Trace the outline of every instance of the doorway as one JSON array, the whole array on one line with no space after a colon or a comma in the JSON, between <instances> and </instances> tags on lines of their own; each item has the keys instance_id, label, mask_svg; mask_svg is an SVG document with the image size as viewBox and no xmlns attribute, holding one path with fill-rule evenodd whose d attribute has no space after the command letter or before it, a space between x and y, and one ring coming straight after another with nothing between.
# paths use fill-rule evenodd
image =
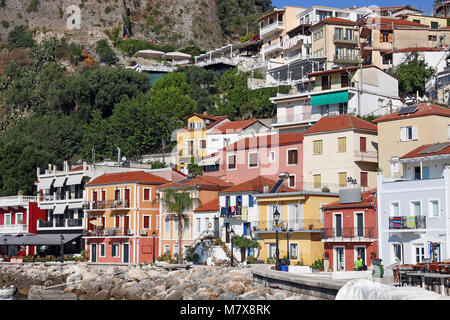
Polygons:
<instances>
[{"instance_id":1,"label":"doorway","mask_svg":"<svg viewBox=\"0 0 450 320\"><path fill-rule=\"evenodd\" d=\"M91 244L91 262L97 262L97 244Z\"/></svg>"},{"instance_id":2,"label":"doorway","mask_svg":"<svg viewBox=\"0 0 450 320\"><path fill-rule=\"evenodd\" d=\"M123 246L123 261L124 263L128 263L129 261L129 245L128 243L124 243Z\"/></svg>"}]
</instances>

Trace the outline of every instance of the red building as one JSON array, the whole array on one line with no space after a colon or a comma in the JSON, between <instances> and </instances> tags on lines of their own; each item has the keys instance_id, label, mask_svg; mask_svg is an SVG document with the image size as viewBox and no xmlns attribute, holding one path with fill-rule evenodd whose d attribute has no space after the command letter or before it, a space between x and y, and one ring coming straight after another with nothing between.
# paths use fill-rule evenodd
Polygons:
<instances>
[{"instance_id":1,"label":"red building","mask_svg":"<svg viewBox=\"0 0 450 320\"><path fill-rule=\"evenodd\" d=\"M378 257L377 234L377 219L376 196L376 189L372 189L362 193L358 187L351 189L341 189L339 202L332 203L325 206L322 209L324 213L324 234L322 240L324 243L324 251L325 259L329 259L329 268L335 271L350 271L354 270L354 262L359 254L363 260L365 265L369 266L374 258Z\"/></svg>"}]
</instances>

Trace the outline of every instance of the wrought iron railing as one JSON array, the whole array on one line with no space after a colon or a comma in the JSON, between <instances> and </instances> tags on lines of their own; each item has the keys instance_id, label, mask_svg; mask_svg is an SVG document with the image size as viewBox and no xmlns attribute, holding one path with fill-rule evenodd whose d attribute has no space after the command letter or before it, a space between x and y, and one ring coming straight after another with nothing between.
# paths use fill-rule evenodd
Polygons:
<instances>
[{"instance_id":1,"label":"wrought iron railing","mask_svg":"<svg viewBox=\"0 0 450 320\"><path fill-rule=\"evenodd\" d=\"M133 236L135 232L131 229L113 228L104 229L106 228L97 228L93 230L84 230L83 234L84 236L95 237L118 236Z\"/></svg>"},{"instance_id":2,"label":"wrought iron railing","mask_svg":"<svg viewBox=\"0 0 450 320\"><path fill-rule=\"evenodd\" d=\"M322 239L333 240L351 239L355 240L362 239L374 239L375 235L375 227L352 227L350 228L324 228L323 230Z\"/></svg>"},{"instance_id":3,"label":"wrought iron railing","mask_svg":"<svg viewBox=\"0 0 450 320\"><path fill-rule=\"evenodd\" d=\"M323 224L320 219L288 219L290 220L285 220L277 224L272 220L261 220L257 223L251 223L253 231L266 231L273 232L277 229L280 231L290 230L294 231L313 230L318 230L323 228Z\"/></svg>"},{"instance_id":4,"label":"wrought iron railing","mask_svg":"<svg viewBox=\"0 0 450 320\"><path fill-rule=\"evenodd\" d=\"M115 209L129 209L130 207L130 201L128 200L107 200L105 201L92 201L83 203L83 209L86 210L96 210Z\"/></svg>"}]
</instances>

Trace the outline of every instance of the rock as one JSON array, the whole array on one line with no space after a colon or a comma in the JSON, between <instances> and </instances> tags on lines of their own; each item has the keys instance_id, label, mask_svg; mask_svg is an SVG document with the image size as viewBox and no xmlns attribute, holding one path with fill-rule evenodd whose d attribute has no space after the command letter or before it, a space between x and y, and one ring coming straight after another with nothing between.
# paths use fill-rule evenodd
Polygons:
<instances>
[{"instance_id":1,"label":"rock","mask_svg":"<svg viewBox=\"0 0 450 320\"><path fill-rule=\"evenodd\" d=\"M266 299L271 300L283 300L287 299L287 298L286 294L281 292L278 292L274 294L267 297L269 298Z\"/></svg>"},{"instance_id":2,"label":"rock","mask_svg":"<svg viewBox=\"0 0 450 320\"><path fill-rule=\"evenodd\" d=\"M244 293L245 292L245 288L243 284L240 282L235 281L231 281L227 283L227 286L226 286L229 291L235 293L236 295L240 295Z\"/></svg>"},{"instance_id":3,"label":"rock","mask_svg":"<svg viewBox=\"0 0 450 320\"><path fill-rule=\"evenodd\" d=\"M95 294L93 298L93 300L109 300L110 296L110 294L108 290L101 290Z\"/></svg>"},{"instance_id":4,"label":"rock","mask_svg":"<svg viewBox=\"0 0 450 320\"><path fill-rule=\"evenodd\" d=\"M218 296L218 300L234 300L238 297L237 296L235 293L229 291L226 291L224 292Z\"/></svg>"},{"instance_id":5,"label":"rock","mask_svg":"<svg viewBox=\"0 0 450 320\"><path fill-rule=\"evenodd\" d=\"M183 296L183 292L182 291L178 289L175 289L166 295L165 299L168 300L182 300Z\"/></svg>"},{"instance_id":6,"label":"rock","mask_svg":"<svg viewBox=\"0 0 450 320\"><path fill-rule=\"evenodd\" d=\"M246 292L238 297L241 300L266 300L266 296L264 291L260 290L255 290L247 292Z\"/></svg>"},{"instance_id":7,"label":"rock","mask_svg":"<svg viewBox=\"0 0 450 320\"><path fill-rule=\"evenodd\" d=\"M136 268L129 270L125 275L125 280L132 281L139 281L150 278L146 272Z\"/></svg>"},{"instance_id":8,"label":"rock","mask_svg":"<svg viewBox=\"0 0 450 320\"><path fill-rule=\"evenodd\" d=\"M165 286L165 288L166 290L174 286L176 286L180 285L180 281L177 279L170 278L166 281Z\"/></svg>"}]
</instances>

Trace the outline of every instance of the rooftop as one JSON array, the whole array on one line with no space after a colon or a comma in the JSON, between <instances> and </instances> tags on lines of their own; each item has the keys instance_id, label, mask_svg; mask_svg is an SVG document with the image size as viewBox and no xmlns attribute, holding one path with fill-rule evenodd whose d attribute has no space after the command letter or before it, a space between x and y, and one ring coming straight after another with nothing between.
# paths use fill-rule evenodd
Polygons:
<instances>
[{"instance_id":1,"label":"rooftop","mask_svg":"<svg viewBox=\"0 0 450 320\"><path fill-rule=\"evenodd\" d=\"M170 188L177 189L184 189L192 187L197 187L200 189L218 190L222 190L233 185L231 183L219 178L210 176L206 176L200 175L202 176L197 176L193 178L190 178L173 183L168 183L158 187L159 190Z\"/></svg>"},{"instance_id":2,"label":"rooftop","mask_svg":"<svg viewBox=\"0 0 450 320\"><path fill-rule=\"evenodd\" d=\"M407 20L399 19L382 18L378 17L370 17L364 20L366 24L372 24L390 26L394 25L397 26L419 27L424 28L429 28L429 26Z\"/></svg>"},{"instance_id":3,"label":"rooftop","mask_svg":"<svg viewBox=\"0 0 450 320\"><path fill-rule=\"evenodd\" d=\"M135 183L158 184L163 184L168 182L168 180L144 171L125 171L127 172L111 173L107 173L100 176L94 179L87 184L89 186L109 184L122 183Z\"/></svg>"},{"instance_id":4,"label":"rooftop","mask_svg":"<svg viewBox=\"0 0 450 320\"><path fill-rule=\"evenodd\" d=\"M350 129L358 129L374 131L376 134L377 130L377 126L369 122L353 116L346 114L348 115L344 115L323 117L318 121L310 128L303 132L304 135L323 132L336 131Z\"/></svg>"},{"instance_id":5,"label":"rooftop","mask_svg":"<svg viewBox=\"0 0 450 320\"><path fill-rule=\"evenodd\" d=\"M278 182L263 176L258 176L258 177L248 180L240 184L232 186L222 191L221 190L221 194L226 193L249 192L260 193L264 193L264 186L269 186L269 191L273 189L273 188ZM284 186L280 188L288 192L294 192L298 190L287 187L286 189Z\"/></svg>"},{"instance_id":6,"label":"rooftop","mask_svg":"<svg viewBox=\"0 0 450 320\"><path fill-rule=\"evenodd\" d=\"M222 133L220 134L233 133L238 132L250 126L259 121L258 119L252 119L248 120L236 121L231 121L218 126L218 127L214 128L210 133Z\"/></svg>"},{"instance_id":7,"label":"rooftop","mask_svg":"<svg viewBox=\"0 0 450 320\"><path fill-rule=\"evenodd\" d=\"M219 211L220 207L219 206L219 197L217 197L212 200L205 203L195 209L194 212L204 212Z\"/></svg>"},{"instance_id":8,"label":"rooftop","mask_svg":"<svg viewBox=\"0 0 450 320\"><path fill-rule=\"evenodd\" d=\"M291 144L299 143L303 141L303 137L302 133L288 133L284 134L277 134L261 136L246 138L238 141L222 149L221 151L231 151L263 148L267 148L274 147Z\"/></svg>"},{"instance_id":9,"label":"rooftop","mask_svg":"<svg viewBox=\"0 0 450 320\"><path fill-rule=\"evenodd\" d=\"M379 118L372 121L374 123L378 123L382 122L399 120L427 116L432 116L432 115L448 117L450 116L450 109L431 103L421 103L417 105L417 111L412 113L398 114L399 110L393 113Z\"/></svg>"},{"instance_id":10,"label":"rooftop","mask_svg":"<svg viewBox=\"0 0 450 320\"><path fill-rule=\"evenodd\" d=\"M423 145L413 150L401 157L399 159L417 158L433 156L439 155L450 154L450 142L446 142L442 143L439 143Z\"/></svg>"},{"instance_id":11,"label":"rooftop","mask_svg":"<svg viewBox=\"0 0 450 320\"><path fill-rule=\"evenodd\" d=\"M361 193L361 200L360 202L352 203L345 203L341 204L339 201L331 203L328 204L323 206L322 208L332 209L333 208L342 208L360 206L369 206L373 205L374 197L374 193L376 193L377 188L372 188L374 189L371 189Z\"/></svg>"}]
</instances>

